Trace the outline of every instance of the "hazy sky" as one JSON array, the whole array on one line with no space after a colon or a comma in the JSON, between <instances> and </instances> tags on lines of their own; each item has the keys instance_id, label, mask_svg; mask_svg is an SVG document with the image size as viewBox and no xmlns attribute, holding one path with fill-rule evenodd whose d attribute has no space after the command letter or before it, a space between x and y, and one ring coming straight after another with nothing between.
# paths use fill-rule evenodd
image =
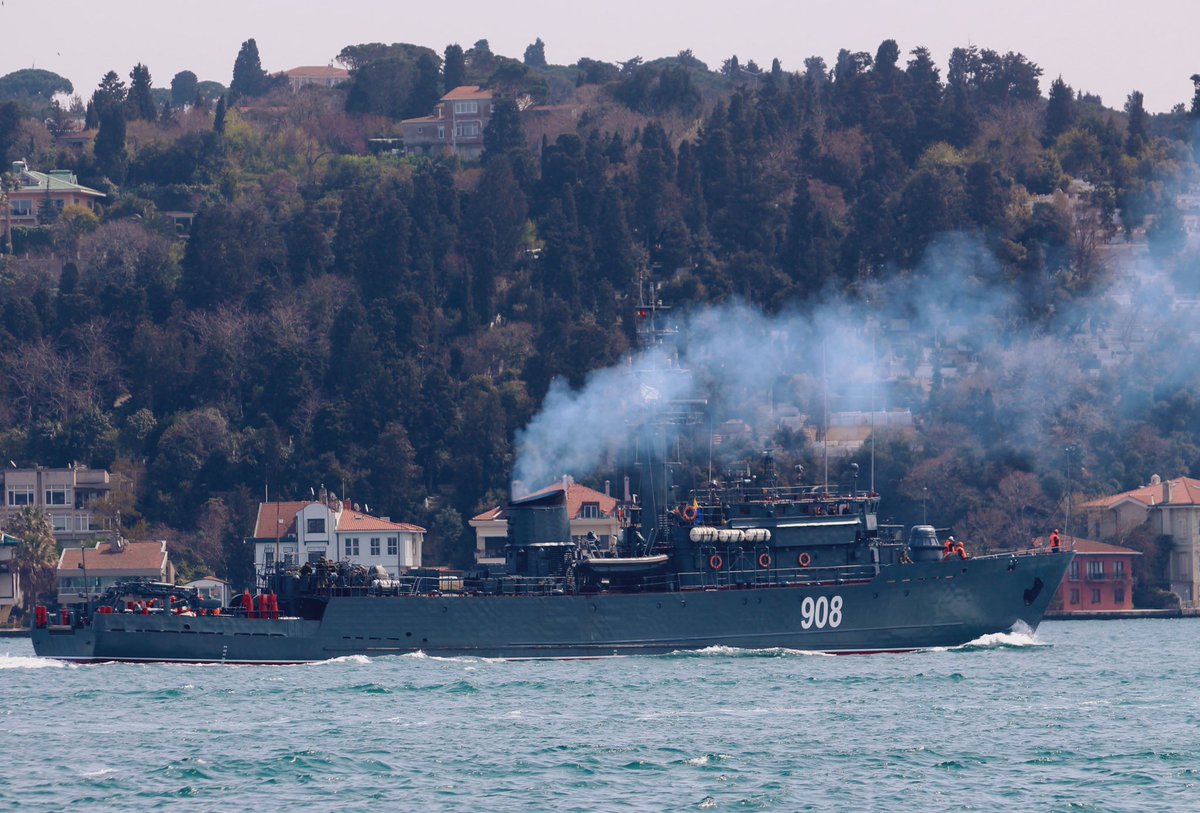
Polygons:
<instances>
[{"instance_id":1,"label":"hazy sky","mask_svg":"<svg viewBox=\"0 0 1200 813\"><path fill-rule=\"evenodd\" d=\"M904 54L920 44L930 48L943 71L951 48L971 43L1001 51L1019 51L1044 68L1042 90L1060 73L1072 87L1100 94L1107 105L1120 107L1130 90L1142 90L1148 110L1163 111L1192 98L1191 75L1200 71L1200 49L1194 45L1200 25L1200 3L1195 0L1006 0L936 0L820 2L773 0L463 0L432 4L391 0L191 0L0 0L0 75L29 66L64 74L85 97L109 68L126 77L136 61L148 64L156 86L165 86L183 68L227 85L240 43L256 38L264 67L270 71L331 62L344 45L365 42L412 42L441 50L452 41L467 47L485 37L496 53L520 58L526 45L541 36L549 62L566 65L584 56L610 61L671 55L687 47L713 68L732 53L766 67L777 56L788 70L800 69L806 56L822 55L831 65L840 47L874 53L881 40L895 38Z\"/></svg>"}]
</instances>

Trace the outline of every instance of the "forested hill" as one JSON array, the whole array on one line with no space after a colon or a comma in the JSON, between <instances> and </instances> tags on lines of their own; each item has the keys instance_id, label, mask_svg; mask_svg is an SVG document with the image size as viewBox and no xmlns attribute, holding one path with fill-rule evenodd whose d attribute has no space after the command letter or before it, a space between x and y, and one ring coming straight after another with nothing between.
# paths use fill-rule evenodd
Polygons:
<instances>
[{"instance_id":1,"label":"forested hill","mask_svg":"<svg viewBox=\"0 0 1200 813\"><path fill-rule=\"evenodd\" d=\"M1083 496L1200 471L1200 404L1187 329L1157 316L1200 290L1186 200L1195 170L1200 94L1165 115L1148 115L1135 89L1117 110L1055 78L1019 54L960 47L943 67L926 50L884 41L875 53L842 51L833 67L814 57L799 70L731 58L714 71L692 56L547 66L540 40L515 61L486 46L350 45L339 58L352 75L339 87L292 89L263 70L253 39L238 53L229 90L184 71L161 91L140 63L125 82L114 70L73 112L28 89L0 104L0 157L41 170L63 168L108 196L98 216L74 207L14 233L16 255L0 257L3 342L0 459L26 464L107 466L131 477L136 493L117 509L133 534L173 535L187 569L242 577L252 513L261 496L298 497L322 483L379 513L429 526L433 555L450 563L470 560L465 518L508 497L516 433L530 422L554 380L581 387L590 371L618 363L629 348L637 276L647 269L661 299L680 305L742 301L768 314L818 312L834 297L853 314L944 286L947 276L971 281L971 307L993 290L1004 303L953 340L916 310L895 315L909 330L886 405L911 409L916 428L876 444L878 475L897 519L971 529L980 539L1032 532L1058 516L1069 488ZM785 376L768 391L718 405L712 425L735 419L750 431L717 446L717 465L731 465L775 444L787 465L818 466L812 442L821 430L820 395ZM462 84L483 84L499 98L478 163L371 152L369 139L399 137L399 118L428 114L443 91ZM1135 262L1160 299L1144 310L1114 311L1109 286L1128 280ZM758 398L799 408L804 426L785 425L747 407ZM1114 332L1127 337L1122 364L1091 363ZM68 146L73 114L94 128L79 155ZM1047 362L1037 381L1014 377L1012 360ZM597 485L623 471L565 472ZM1051 392L1034 414L1013 400ZM182 236L176 213L196 215ZM1036 441L1013 416L1038 424Z\"/></svg>"}]
</instances>

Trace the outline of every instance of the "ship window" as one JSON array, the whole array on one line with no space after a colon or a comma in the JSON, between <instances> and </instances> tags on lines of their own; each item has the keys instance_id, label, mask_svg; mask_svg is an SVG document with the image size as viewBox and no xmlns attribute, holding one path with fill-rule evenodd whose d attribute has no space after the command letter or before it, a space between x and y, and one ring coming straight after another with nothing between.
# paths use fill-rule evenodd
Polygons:
<instances>
[{"instance_id":1,"label":"ship window","mask_svg":"<svg viewBox=\"0 0 1200 813\"><path fill-rule=\"evenodd\" d=\"M1080 593L1078 588L1072 588L1070 591L1070 605L1078 605L1080 602Z\"/></svg>"},{"instance_id":2,"label":"ship window","mask_svg":"<svg viewBox=\"0 0 1200 813\"><path fill-rule=\"evenodd\" d=\"M387 537L387 555L391 556L395 556L398 552L397 537Z\"/></svg>"},{"instance_id":3,"label":"ship window","mask_svg":"<svg viewBox=\"0 0 1200 813\"><path fill-rule=\"evenodd\" d=\"M1099 604L1101 601L1101 590L1098 588L1092 588L1091 603L1094 604Z\"/></svg>"},{"instance_id":4,"label":"ship window","mask_svg":"<svg viewBox=\"0 0 1200 813\"><path fill-rule=\"evenodd\" d=\"M325 518L309 518L307 521L307 533L312 534L325 534Z\"/></svg>"}]
</instances>

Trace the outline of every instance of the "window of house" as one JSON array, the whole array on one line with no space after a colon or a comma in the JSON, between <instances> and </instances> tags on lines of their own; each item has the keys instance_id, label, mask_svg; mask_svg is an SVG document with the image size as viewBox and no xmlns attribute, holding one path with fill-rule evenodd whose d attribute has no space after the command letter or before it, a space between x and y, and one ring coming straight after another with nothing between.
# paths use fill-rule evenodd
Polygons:
<instances>
[{"instance_id":1,"label":"window of house","mask_svg":"<svg viewBox=\"0 0 1200 813\"><path fill-rule=\"evenodd\" d=\"M324 557L326 552L324 548L319 550L312 550L308 552L308 562L311 564L316 564Z\"/></svg>"},{"instance_id":2,"label":"window of house","mask_svg":"<svg viewBox=\"0 0 1200 813\"><path fill-rule=\"evenodd\" d=\"M346 540L346 556L360 556L360 550L359 539L355 537L348 537Z\"/></svg>"},{"instance_id":3,"label":"window of house","mask_svg":"<svg viewBox=\"0 0 1200 813\"><path fill-rule=\"evenodd\" d=\"M290 547L285 547L283 550L284 565L292 565L296 563L296 552L294 548Z\"/></svg>"},{"instance_id":4,"label":"window of house","mask_svg":"<svg viewBox=\"0 0 1200 813\"><path fill-rule=\"evenodd\" d=\"M1088 578L1091 579L1102 578L1104 574L1104 566L1102 561L1089 561L1087 570Z\"/></svg>"},{"instance_id":5,"label":"window of house","mask_svg":"<svg viewBox=\"0 0 1200 813\"><path fill-rule=\"evenodd\" d=\"M45 491L45 504L49 506L59 506L67 504L67 493L65 488L52 488Z\"/></svg>"},{"instance_id":6,"label":"window of house","mask_svg":"<svg viewBox=\"0 0 1200 813\"><path fill-rule=\"evenodd\" d=\"M8 505L13 506L33 505L34 500L33 486L12 486L8 488Z\"/></svg>"},{"instance_id":7,"label":"window of house","mask_svg":"<svg viewBox=\"0 0 1200 813\"><path fill-rule=\"evenodd\" d=\"M437 131L437 136L439 140L445 140L445 126L438 126Z\"/></svg>"},{"instance_id":8,"label":"window of house","mask_svg":"<svg viewBox=\"0 0 1200 813\"><path fill-rule=\"evenodd\" d=\"M1077 580L1080 574L1079 561L1078 559L1073 559L1070 564L1069 569L1069 578Z\"/></svg>"},{"instance_id":9,"label":"window of house","mask_svg":"<svg viewBox=\"0 0 1200 813\"><path fill-rule=\"evenodd\" d=\"M51 520L52 528L55 533L72 531L72 515L52 515Z\"/></svg>"},{"instance_id":10,"label":"window of house","mask_svg":"<svg viewBox=\"0 0 1200 813\"><path fill-rule=\"evenodd\" d=\"M454 111L456 115L467 114L474 114L478 113L479 106L477 101L458 101L454 103Z\"/></svg>"},{"instance_id":11,"label":"window of house","mask_svg":"<svg viewBox=\"0 0 1200 813\"><path fill-rule=\"evenodd\" d=\"M269 568L274 566L274 550L264 550L264 565Z\"/></svg>"},{"instance_id":12,"label":"window of house","mask_svg":"<svg viewBox=\"0 0 1200 813\"><path fill-rule=\"evenodd\" d=\"M586 502L582 504L579 516L585 519L596 519L601 517L599 503L593 502Z\"/></svg>"},{"instance_id":13,"label":"window of house","mask_svg":"<svg viewBox=\"0 0 1200 813\"><path fill-rule=\"evenodd\" d=\"M307 534L325 534L325 518L309 518L307 521Z\"/></svg>"},{"instance_id":14,"label":"window of house","mask_svg":"<svg viewBox=\"0 0 1200 813\"><path fill-rule=\"evenodd\" d=\"M392 556L396 556L398 552L397 537L392 536L387 538L387 555Z\"/></svg>"},{"instance_id":15,"label":"window of house","mask_svg":"<svg viewBox=\"0 0 1200 813\"><path fill-rule=\"evenodd\" d=\"M370 555L373 557L377 557L381 555L381 538L370 538Z\"/></svg>"},{"instance_id":16,"label":"window of house","mask_svg":"<svg viewBox=\"0 0 1200 813\"><path fill-rule=\"evenodd\" d=\"M1114 578L1119 579L1124 578L1125 562L1118 560L1113 563L1113 574Z\"/></svg>"},{"instance_id":17,"label":"window of house","mask_svg":"<svg viewBox=\"0 0 1200 813\"><path fill-rule=\"evenodd\" d=\"M1114 602L1119 605L1123 605L1125 601L1125 591L1123 587L1118 587L1114 589Z\"/></svg>"},{"instance_id":18,"label":"window of house","mask_svg":"<svg viewBox=\"0 0 1200 813\"><path fill-rule=\"evenodd\" d=\"M1080 602L1080 592L1078 588L1071 588L1070 591L1070 604L1074 605L1078 605Z\"/></svg>"},{"instance_id":19,"label":"window of house","mask_svg":"<svg viewBox=\"0 0 1200 813\"><path fill-rule=\"evenodd\" d=\"M480 133L480 125L476 122L470 122L455 125L455 135L457 138L468 137L477 137Z\"/></svg>"},{"instance_id":20,"label":"window of house","mask_svg":"<svg viewBox=\"0 0 1200 813\"><path fill-rule=\"evenodd\" d=\"M28 216L32 215L32 201L28 200L15 200L11 202L11 211L13 216Z\"/></svg>"},{"instance_id":21,"label":"window of house","mask_svg":"<svg viewBox=\"0 0 1200 813\"><path fill-rule=\"evenodd\" d=\"M1098 588L1092 588L1091 603L1094 604L1099 604L1101 601L1101 590Z\"/></svg>"}]
</instances>

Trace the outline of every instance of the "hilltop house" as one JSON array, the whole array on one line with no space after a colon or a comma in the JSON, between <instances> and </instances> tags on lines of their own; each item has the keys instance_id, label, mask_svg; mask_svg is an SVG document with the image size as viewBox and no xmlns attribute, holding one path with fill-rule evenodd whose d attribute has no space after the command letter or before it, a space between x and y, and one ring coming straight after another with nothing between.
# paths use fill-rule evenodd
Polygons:
<instances>
[{"instance_id":1,"label":"hilltop house","mask_svg":"<svg viewBox=\"0 0 1200 813\"><path fill-rule=\"evenodd\" d=\"M92 210L96 202L106 196L101 192L78 184L74 173L69 170L54 169L47 173L30 170L25 161L14 161L10 169L17 179L17 188L7 190L8 207L4 213L6 234L10 227L34 225L56 216L67 206L81 206Z\"/></svg>"},{"instance_id":2,"label":"hilltop house","mask_svg":"<svg viewBox=\"0 0 1200 813\"><path fill-rule=\"evenodd\" d=\"M118 537L110 541L101 541L91 548L84 546L63 549L57 568L58 601L60 605L79 603L99 595L120 580L134 578L158 582L175 583L175 567L170 561L165 541L130 542Z\"/></svg>"},{"instance_id":3,"label":"hilltop house","mask_svg":"<svg viewBox=\"0 0 1200 813\"><path fill-rule=\"evenodd\" d=\"M525 496L524 500L565 490L567 509L572 539L579 542L590 532L596 535L600 549L609 550L616 544L620 528L619 504L616 498L574 482L569 476L564 481ZM506 508L497 506L479 514L468 522L476 534L475 560L477 565L495 567L505 565L504 547L507 542L508 525Z\"/></svg>"},{"instance_id":4,"label":"hilltop house","mask_svg":"<svg viewBox=\"0 0 1200 813\"><path fill-rule=\"evenodd\" d=\"M453 89L441 98L431 115L401 121L401 125L406 154L428 154L448 151L467 159L477 159L483 151L483 132L490 120L493 104L492 93L477 86L461 86Z\"/></svg>"},{"instance_id":5,"label":"hilltop house","mask_svg":"<svg viewBox=\"0 0 1200 813\"><path fill-rule=\"evenodd\" d=\"M407 569L421 566L425 528L370 515L349 501L331 497L323 500L260 503L253 538L256 570L273 567L278 560L287 563L314 563L323 558L335 561L345 560L370 567L380 565L394 576Z\"/></svg>"},{"instance_id":6,"label":"hilltop house","mask_svg":"<svg viewBox=\"0 0 1200 813\"><path fill-rule=\"evenodd\" d=\"M1184 477L1164 481L1155 474L1149 485L1085 503L1080 509L1087 515L1088 536L1103 540L1121 540L1130 531L1149 520L1157 532L1172 539L1167 576L1170 591L1176 593L1185 607L1195 605L1200 596L1200 480Z\"/></svg>"},{"instance_id":7,"label":"hilltop house","mask_svg":"<svg viewBox=\"0 0 1200 813\"><path fill-rule=\"evenodd\" d=\"M349 79L349 71L343 68L331 66L301 66L284 71L283 75L287 77L292 91L295 92L306 86L333 87Z\"/></svg>"}]
</instances>

